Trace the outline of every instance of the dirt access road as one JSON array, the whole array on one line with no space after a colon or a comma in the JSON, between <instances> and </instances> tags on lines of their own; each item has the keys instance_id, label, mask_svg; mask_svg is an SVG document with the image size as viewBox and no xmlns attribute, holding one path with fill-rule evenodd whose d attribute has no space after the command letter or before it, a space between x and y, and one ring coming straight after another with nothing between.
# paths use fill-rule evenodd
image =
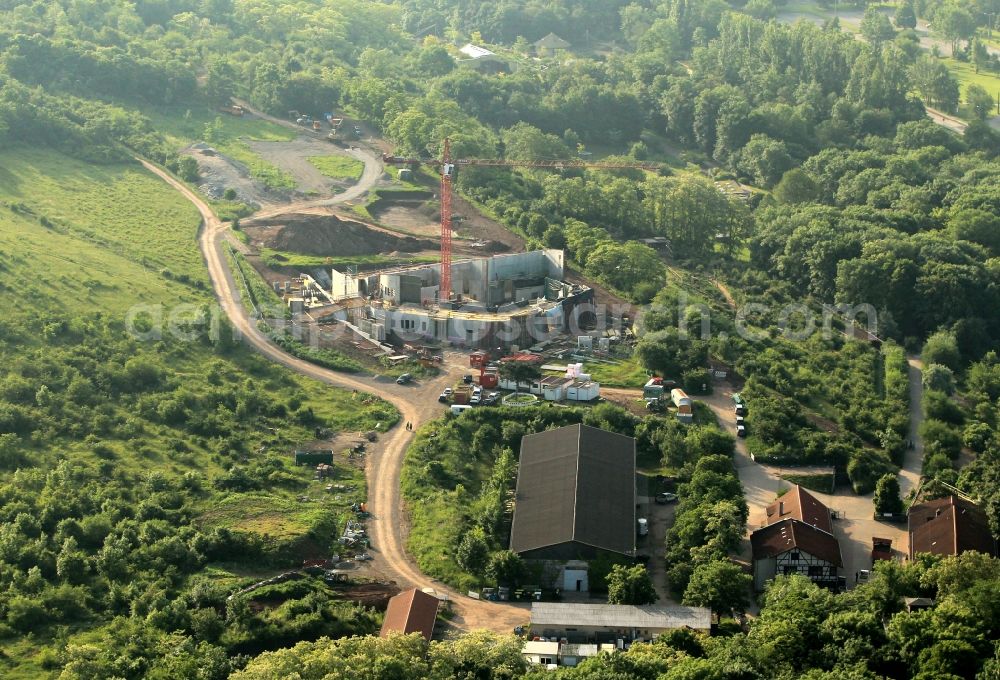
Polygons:
<instances>
[{"instance_id":1,"label":"dirt access road","mask_svg":"<svg viewBox=\"0 0 1000 680\"><path fill-rule=\"evenodd\" d=\"M225 256L227 226L221 223L205 202L192 191L157 166L140 159L144 167L167 183L198 208L203 221L199 242L219 305L246 343L265 357L303 375L339 388L375 393L392 403L401 413L401 423L409 421L416 427L441 415L436 396L455 376L447 374L423 384L400 386L390 379L352 377L325 369L290 355L271 343L249 318L240 300L240 294ZM373 513L369 526L375 556L381 571L391 574L401 587L432 588L449 596L455 616L451 623L460 630L487 629L508 634L514 627L528 623L529 613L528 607L474 600L434 582L420 572L405 551L405 527L399 484L400 472L405 452L414 434L400 424L384 435L382 451L368 460L366 473L369 487L368 501Z\"/></svg>"},{"instance_id":2,"label":"dirt access road","mask_svg":"<svg viewBox=\"0 0 1000 680\"><path fill-rule=\"evenodd\" d=\"M364 170L360 178L356 183L334 197L314 199L296 202L266 210L255 214L254 217L267 217L300 211L304 209L336 205L355 200L369 192L378 182L384 171L380 152L373 151L356 143L348 149L343 149L343 153L364 163ZM233 100L252 115L277 125L294 130L304 136L314 135L316 139L322 141L325 133L314 132L292 122L258 111L242 100ZM330 144L330 152L333 153L336 147Z\"/></svg>"}]
</instances>

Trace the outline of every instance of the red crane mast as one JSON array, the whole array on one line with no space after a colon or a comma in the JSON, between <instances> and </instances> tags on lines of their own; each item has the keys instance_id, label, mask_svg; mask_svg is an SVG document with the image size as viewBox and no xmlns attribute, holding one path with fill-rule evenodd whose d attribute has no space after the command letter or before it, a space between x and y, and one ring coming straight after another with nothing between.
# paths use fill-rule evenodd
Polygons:
<instances>
[{"instance_id":1,"label":"red crane mast","mask_svg":"<svg viewBox=\"0 0 1000 680\"><path fill-rule=\"evenodd\" d=\"M453 181L456 168L463 166L549 168L555 169L572 168L603 169L637 169L649 171L658 171L661 166L655 163L586 161L575 159L560 159L525 161L498 159L451 159L450 139L446 138L443 144L442 159L416 159L383 154L382 160L385 164L417 166L422 164L440 166L441 240L441 268L439 300L443 301L451 298L452 226L452 201Z\"/></svg>"}]
</instances>

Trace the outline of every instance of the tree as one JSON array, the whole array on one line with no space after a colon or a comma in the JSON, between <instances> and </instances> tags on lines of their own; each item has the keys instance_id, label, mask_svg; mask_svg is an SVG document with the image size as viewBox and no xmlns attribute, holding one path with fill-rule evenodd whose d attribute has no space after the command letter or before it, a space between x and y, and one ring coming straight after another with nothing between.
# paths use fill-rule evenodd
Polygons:
<instances>
[{"instance_id":1,"label":"tree","mask_svg":"<svg viewBox=\"0 0 1000 680\"><path fill-rule=\"evenodd\" d=\"M510 550L494 552L490 558L485 570L486 577L499 585L511 587L516 587L522 583L527 576L527 569L521 556Z\"/></svg>"},{"instance_id":2,"label":"tree","mask_svg":"<svg viewBox=\"0 0 1000 680\"><path fill-rule=\"evenodd\" d=\"M784 142L773 139L766 135L760 134L754 134L740 152L739 168L751 176L756 184L765 187L772 187L791 168L793 161Z\"/></svg>"},{"instance_id":3,"label":"tree","mask_svg":"<svg viewBox=\"0 0 1000 680\"><path fill-rule=\"evenodd\" d=\"M993 97L986 89L979 85L971 84L966 88L965 101L969 108L979 120L985 120L991 116L995 107L995 103Z\"/></svg>"},{"instance_id":4,"label":"tree","mask_svg":"<svg viewBox=\"0 0 1000 680\"><path fill-rule=\"evenodd\" d=\"M934 31L951 42L951 51L953 56L959 49L959 43L963 40L971 40L976 30L976 22L970 11L957 3L948 2L941 5L939 9L933 14L933 25Z\"/></svg>"},{"instance_id":5,"label":"tree","mask_svg":"<svg viewBox=\"0 0 1000 680\"><path fill-rule=\"evenodd\" d=\"M957 81L942 61L928 54L922 54L914 63L910 70L912 85L929 105L949 111L955 111L959 102L960 92Z\"/></svg>"},{"instance_id":6,"label":"tree","mask_svg":"<svg viewBox=\"0 0 1000 680\"><path fill-rule=\"evenodd\" d=\"M607 578L608 590L608 603L613 604L624 604L637 605L652 604L658 599L650 576L643 564L630 567L615 564Z\"/></svg>"},{"instance_id":7,"label":"tree","mask_svg":"<svg viewBox=\"0 0 1000 680\"><path fill-rule=\"evenodd\" d=\"M820 197L820 191L819 187L809 174L800 168L793 168L785 173L773 191L774 198L780 203L804 203L818 201Z\"/></svg>"},{"instance_id":8,"label":"tree","mask_svg":"<svg viewBox=\"0 0 1000 680\"><path fill-rule=\"evenodd\" d=\"M199 178L199 169L197 161L192 156L182 156L178 161L178 175L185 181L191 183L197 182Z\"/></svg>"},{"instance_id":9,"label":"tree","mask_svg":"<svg viewBox=\"0 0 1000 680\"><path fill-rule=\"evenodd\" d=\"M974 208L960 208L949 213L947 221L947 228L952 237L958 240L970 241L983 245L995 253L1000 254L1000 217L988 211Z\"/></svg>"},{"instance_id":10,"label":"tree","mask_svg":"<svg viewBox=\"0 0 1000 680\"><path fill-rule=\"evenodd\" d=\"M894 37L895 32L887 15L883 13L874 7L868 7L865 12L860 26L862 36L870 43L877 46L886 41L890 40Z\"/></svg>"},{"instance_id":11,"label":"tree","mask_svg":"<svg viewBox=\"0 0 1000 680\"><path fill-rule=\"evenodd\" d=\"M962 367L962 359L955 335L947 331L940 331L928 337L922 348L921 357L926 365L937 364L944 366L957 373Z\"/></svg>"},{"instance_id":12,"label":"tree","mask_svg":"<svg viewBox=\"0 0 1000 680\"><path fill-rule=\"evenodd\" d=\"M455 557L460 566L472 573L481 574L490 556L489 546L483 528L476 526L465 532L456 548Z\"/></svg>"},{"instance_id":13,"label":"tree","mask_svg":"<svg viewBox=\"0 0 1000 680\"><path fill-rule=\"evenodd\" d=\"M588 273L601 279L610 285L622 291L631 292L642 282L651 282L657 285L662 285L664 278L664 266L656 252L647 245L632 241L624 244L606 243L599 245L588 258L586 268Z\"/></svg>"},{"instance_id":14,"label":"tree","mask_svg":"<svg viewBox=\"0 0 1000 680\"><path fill-rule=\"evenodd\" d=\"M571 157L570 150L559 136L544 133L537 128L527 123L521 122L504 131L501 136L504 144L506 157L513 160L529 161L567 158Z\"/></svg>"},{"instance_id":15,"label":"tree","mask_svg":"<svg viewBox=\"0 0 1000 680\"><path fill-rule=\"evenodd\" d=\"M917 19L915 10L911 1L907 1L900 5L897 9L894 16L894 21L897 28L902 29L915 29L917 24Z\"/></svg>"},{"instance_id":16,"label":"tree","mask_svg":"<svg viewBox=\"0 0 1000 680\"><path fill-rule=\"evenodd\" d=\"M922 381L924 389L936 391L949 395L953 393L955 388L954 372L948 367L938 364L930 364L925 367L923 372Z\"/></svg>"},{"instance_id":17,"label":"tree","mask_svg":"<svg viewBox=\"0 0 1000 680\"><path fill-rule=\"evenodd\" d=\"M876 514L881 515L890 513L895 514L901 513L903 509L903 504L900 495L900 487L896 474L885 474L880 478L876 484L873 501Z\"/></svg>"},{"instance_id":18,"label":"tree","mask_svg":"<svg viewBox=\"0 0 1000 680\"><path fill-rule=\"evenodd\" d=\"M743 612L749 603L748 593L752 578L739 567L728 560L715 560L695 567L684 593L683 605L708 607L714 612L721 615L732 610Z\"/></svg>"}]
</instances>

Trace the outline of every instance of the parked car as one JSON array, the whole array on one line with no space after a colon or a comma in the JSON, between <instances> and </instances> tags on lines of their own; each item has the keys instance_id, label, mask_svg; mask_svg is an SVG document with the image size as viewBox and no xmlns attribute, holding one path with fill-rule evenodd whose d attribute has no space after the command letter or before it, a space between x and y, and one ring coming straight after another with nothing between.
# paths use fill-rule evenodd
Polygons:
<instances>
[{"instance_id":1,"label":"parked car","mask_svg":"<svg viewBox=\"0 0 1000 680\"><path fill-rule=\"evenodd\" d=\"M468 384L472 384L474 379L472 375L470 374L466 374L468 375L463 376L463 383Z\"/></svg>"},{"instance_id":2,"label":"parked car","mask_svg":"<svg viewBox=\"0 0 1000 680\"><path fill-rule=\"evenodd\" d=\"M745 425L741 424L737 425L736 432L737 436L743 438L747 436L747 430Z\"/></svg>"},{"instance_id":3,"label":"parked car","mask_svg":"<svg viewBox=\"0 0 1000 680\"><path fill-rule=\"evenodd\" d=\"M412 380L412 375L408 373L404 373L396 379L396 383L400 385L404 385L410 383Z\"/></svg>"},{"instance_id":4,"label":"parked car","mask_svg":"<svg viewBox=\"0 0 1000 680\"><path fill-rule=\"evenodd\" d=\"M655 497L655 502L659 504L667 504L672 502L676 502L678 498L677 494L669 492L659 492Z\"/></svg>"},{"instance_id":5,"label":"parked car","mask_svg":"<svg viewBox=\"0 0 1000 680\"><path fill-rule=\"evenodd\" d=\"M737 404L739 405L734 406L734 411L735 415L740 416L746 416L746 410L745 405L741 404Z\"/></svg>"},{"instance_id":6,"label":"parked car","mask_svg":"<svg viewBox=\"0 0 1000 680\"><path fill-rule=\"evenodd\" d=\"M482 403L481 394L474 394L470 399L469 404L473 406L480 405Z\"/></svg>"},{"instance_id":7,"label":"parked car","mask_svg":"<svg viewBox=\"0 0 1000 680\"><path fill-rule=\"evenodd\" d=\"M478 385L474 386L472 391L473 395L482 395L483 390L482 386Z\"/></svg>"},{"instance_id":8,"label":"parked car","mask_svg":"<svg viewBox=\"0 0 1000 680\"><path fill-rule=\"evenodd\" d=\"M744 416L737 415L735 421L737 426L745 424L745 420Z\"/></svg>"},{"instance_id":9,"label":"parked car","mask_svg":"<svg viewBox=\"0 0 1000 680\"><path fill-rule=\"evenodd\" d=\"M442 403L447 403L451 400L451 395L449 390L444 390L439 397L438 401Z\"/></svg>"},{"instance_id":10,"label":"parked car","mask_svg":"<svg viewBox=\"0 0 1000 680\"><path fill-rule=\"evenodd\" d=\"M637 520L638 530L638 536L644 536L648 535L648 520L645 518L640 518Z\"/></svg>"}]
</instances>

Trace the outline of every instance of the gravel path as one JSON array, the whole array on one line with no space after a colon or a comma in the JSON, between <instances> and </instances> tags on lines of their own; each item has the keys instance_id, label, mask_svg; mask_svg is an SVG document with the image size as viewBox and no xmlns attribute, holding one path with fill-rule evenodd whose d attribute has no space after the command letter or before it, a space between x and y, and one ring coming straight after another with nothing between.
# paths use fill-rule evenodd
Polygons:
<instances>
[{"instance_id":1,"label":"gravel path","mask_svg":"<svg viewBox=\"0 0 1000 680\"><path fill-rule=\"evenodd\" d=\"M458 630L487 629L508 634L517 625L525 625L530 617L530 606L473 600L438 583L421 573L405 550L405 520L399 485L399 476L406 449L414 434L401 425L409 420L415 427L441 416L441 408L435 399L440 390L464 370L455 357L449 363L444 375L421 384L399 386L390 378L354 377L334 372L290 355L270 342L249 318L240 300L240 294L224 254L228 230L200 197L157 166L140 160L145 167L170 185L198 208L204 222L199 241L218 302L245 343L267 358L301 374L339 388L375 393L392 403L401 413L401 422L382 437L380 453L369 457L366 470L369 488L368 501L373 513L369 526L377 568L392 575L401 587L431 588L449 597L455 615L451 623Z\"/></svg>"}]
</instances>

